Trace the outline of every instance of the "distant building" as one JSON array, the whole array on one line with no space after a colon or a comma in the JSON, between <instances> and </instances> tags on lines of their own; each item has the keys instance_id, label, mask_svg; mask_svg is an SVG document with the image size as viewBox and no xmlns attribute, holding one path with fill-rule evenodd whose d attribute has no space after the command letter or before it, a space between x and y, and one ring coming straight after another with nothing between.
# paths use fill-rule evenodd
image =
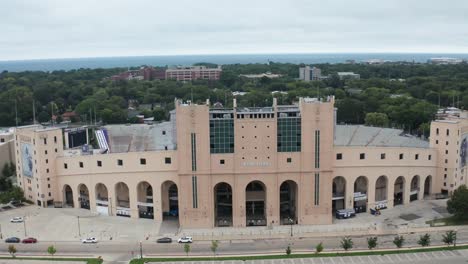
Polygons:
<instances>
[{"instance_id":1,"label":"distant building","mask_svg":"<svg viewBox=\"0 0 468 264\"><path fill-rule=\"evenodd\" d=\"M247 92L235 91L233 93L232 91L232 96L243 96L247 94Z\"/></svg>"},{"instance_id":2,"label":"distant building","mask_svg":"<svg viewBox=\"0 0 468 264\"><path fill-rule=\"evenodd\" d=\"M451 58L445 57L442 57L438 58L432 58L428 60L428 63L442 65L455 64L459 64L463 62L463 60L458 58Z\"/></svg>"},{"instance_id":3,"label":"distant building","mask_svg":"<svg viewBox=\"0 0 468 264\"><path fill-rule=\"evenodd\" d=\"M216 68L208 68L205 66L191 66L189 67L182 67L170 68L166 70L165 75L165 79L174 79L178 81L190 81L199 79L214 80L219 80L221 75L222 69L220 65Z\"/></svg>"},{"instance_id":4,"label":"distant building","mask_svg":"<svg viewBox=\"0 0 468 264\"><path fill-rule=\"evenodd\" d=\"M321 71L322 70L316 67L304 66L306 67L300 67L299 70L299 79L307 82L310 81L316 81L321 80L325 77L322 77Z\"/></svg>"},{"instance_id":5,"label":"distant building","mask_svg":"<svg viewBox=\"0 0 468 264\"><path fill-rule=\"evenodd\" d=\"M383 64L386 62L382 59L370 59L366 61L367 64L374 65L378 65Z\"/></svg>"},{"instance_id":6,"label":"distant building","mask_svg":"<svg viewBox=\"0 0 468 264\"><path fill-rule=\"evenodd\" d=\"M337 74L340 80L351 79L360 79L360 74L357 74L353 72L338 72Z\"/></svg>"},{"instance_id":7,"label":"distant building","mask_svg":"<svg viewBox=\"0 0 468 264\"><path fill-rule=\"evenodd\" d=\"M255 74L241 74L240 77L243 77L251 79L259 79L265 77L272 79L279 78L283 76L280 74L273 74L270 72L265 72L267 73Z\"/></svg>"}]
</instances>

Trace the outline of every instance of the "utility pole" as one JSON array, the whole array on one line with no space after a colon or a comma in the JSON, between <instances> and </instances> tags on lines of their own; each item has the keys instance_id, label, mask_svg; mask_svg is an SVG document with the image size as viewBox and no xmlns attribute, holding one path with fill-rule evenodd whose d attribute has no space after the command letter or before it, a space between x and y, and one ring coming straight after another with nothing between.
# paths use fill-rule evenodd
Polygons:
<instances>
[{"instance_id":1,"label":"utility pole","mask_svg":"<svg viewBox=\"0 0 468 264\"><path fill-rule=\"evenodd\" d=\"M140 240L140 259L144 258L143 257L142 243Z\"/></svg>"},{"instance_id":2,"label":"utility pole","mask_svg":"<svg viewBox=\"0 0 468 264\"><path fill-rule=\"evenodd\" d=\"M33 112L33 124L36 124L36 114L35 109L36 111L35 106L35 101L33 98L33 110L32 108Z\"/></svg>"},{"instance_id":3,"label":"utility pole","mask_svg":"<svg viewBox=\"0 0 468 264\"><path fill-rule=\"evenodd\" d=\"M27 237L26 222L26 217L23 217L24 232L25 237Z\"/></svg>"},{"instance_id":4,"label":"utility pole","mask_svg":"<svg viewBox=\"0 0 468 264\"><path fill-rule=\"evenodd\" d=\"M1 229L1 223L0 225L0 239L3 239L3 235Z\"/></svg>"},{"instance_id":5,"label":"utility pole","mask_svg":"<svg viewBox=\"0 0 468 264\"><path fill-rule=\"evenodd\" d=\"M79 218L80 219L79 215L78 217L77 215L78 229L79 237L81 237L80 222Z\"/></svg>"}]
</instances>

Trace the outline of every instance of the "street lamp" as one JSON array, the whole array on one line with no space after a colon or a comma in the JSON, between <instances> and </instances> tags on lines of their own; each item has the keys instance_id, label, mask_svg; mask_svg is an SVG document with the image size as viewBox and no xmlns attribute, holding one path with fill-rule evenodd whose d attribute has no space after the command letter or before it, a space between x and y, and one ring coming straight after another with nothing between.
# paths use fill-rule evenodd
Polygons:
<instances>
[{"instance_id":1,"label":"street lamp","mask_svg":"<svg viewBox=\"0 0 468 264\"><path fill-rule=\"evenodd\" d=\"M140 243L140 259L144 258L143 257L142 244L141 240L139 243Z\"/></svg>"},{"instance_id":2,"label":"street lamp","mask_svg":"<svg viewBox=\"0 0 468 264\"><path fill-rule=\"evenodd\" d=\"M78 229L79 237L81 237L80 222L80 218L81 217L77 216Z\"/></svg>"},{"instance_id":3,"label":"street lamp","mask_svg":"<svg viewBox=\"0 0 468 264\"><path fill-rule=\"evenodd\" d=\"M293 225L294 221L290 216L288 219L290 226L290 236L293 237Z\"/></svg>"},{"instance_id":4,"label":"street lamp","mask_svg":"<svg viewBox=\"0 0 468 264\"><path fill-rule=\"evenodd\" d=\"M26 222L26 216L23 217L23 221L24 231L25 237L27 237Z\"/></svg>"}]
</instances>

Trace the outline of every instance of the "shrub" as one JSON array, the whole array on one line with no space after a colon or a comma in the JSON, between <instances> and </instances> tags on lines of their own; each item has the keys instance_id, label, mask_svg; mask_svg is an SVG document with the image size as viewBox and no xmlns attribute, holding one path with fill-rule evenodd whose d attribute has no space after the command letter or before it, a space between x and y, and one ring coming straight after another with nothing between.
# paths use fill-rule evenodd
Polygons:
<instances>
[{"instance_id":1,"label":"shrub","mask_svg":"<svg viewBox=\"0 0 468 264\"><path fill-rule=\"evenodd\" d=\"M373 249L377 247L378 241L377 243L378 239L377 237L371 237L367 238L367 240L368 248L372 250Z\"/></svg>"},{"instance_id":2,"label":"shrub","mask_svg":"<svg viewBox=\"0 0 468 264\"><path fill-rule=\"evenodd\" d=\"M425 234L421 236L420 237L418 241L418 244L422 246L422 247L429 246L431 241L430 236L427 232L426 234Z\"/></svg>"},{"instance_id":3,"label":"shrub","mask_svg":"<svg viewBox=\"0 0 468 264\"><path fill-rule=\"evenodd\" d=\"M323 245L323 243L321 242L316 246L315 250L316 248L316 252L317 254L322 252L324 248Z\"/></svg>"},{"instance_id":4,"label":"shrub","mask_svg":"<svg viewBox=\"0 0 468 264\"><path fill-rule=\"evenodd\" d=\"M396 236L393 241L393 242L397 248L402 248L404 244L405 240L403 236L399 235L401 236Z\"/></svg>"},{"instance_id":5,"label":"shrub","mask_svg":"<svg viewBox=\"0 0 468 264\"><path fill-rule=\"evenodd\" d=\"M343 239L342 237L341 243L341 247L346 251L347 251L353 247L353 243L352 239L348 237L344 237Z\"/></svg>"}]
</instances>

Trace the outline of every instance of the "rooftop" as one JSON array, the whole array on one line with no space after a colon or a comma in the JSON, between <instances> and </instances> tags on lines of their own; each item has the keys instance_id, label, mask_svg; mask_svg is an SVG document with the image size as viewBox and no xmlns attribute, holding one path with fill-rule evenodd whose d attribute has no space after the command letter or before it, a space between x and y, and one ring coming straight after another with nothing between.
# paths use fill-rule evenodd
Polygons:
<instances>
[{"instance_id":1,"label":"rooftop","mask_svg":"<svg viewBox=\"0 0 468 264\"><path fill-rule=\"evenodd\" d=\"M336 125L334 144L336 146L363 146L386 147L402 147L425 148L429 148L429 142L417 137L403 133L403 130L390 128L371 127L360 125Z\"/></svg>"}]
</instances>

